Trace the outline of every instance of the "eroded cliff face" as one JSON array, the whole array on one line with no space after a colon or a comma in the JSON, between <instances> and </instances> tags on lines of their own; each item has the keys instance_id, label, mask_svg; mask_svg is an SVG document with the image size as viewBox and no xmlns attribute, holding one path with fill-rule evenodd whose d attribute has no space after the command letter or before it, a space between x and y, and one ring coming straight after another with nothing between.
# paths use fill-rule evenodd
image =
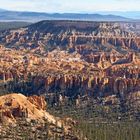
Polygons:
<instances>
[{"instance_id":1,"label":"eroded cliff face","mask_svg":"<svg viewBox=\"0 0 140 140\"><path fill-rule=\"evenodd\" d=\"M140 72L139 65L140 67L140 62L139 58L132 53L125 55L116 55L112 53L110 56L108 53L95 53L91 55L85 55L84 57L78 53L72 53L70 54L66 51L62 51L58 49L51 52L47 53L45 57L40 55L39 58L34 52L30 52L17 50L12 50L1 48L1 57L0 61L1 61L0 71L1 89L5 89L11 92L20 92L26 94L41 94L54 92L55 93L59 93L65 96L76 98L80 95L88 95L92 97L105 96L111 95L115 94L122 98L126 96L128 93L140 90ZM38 100L35 96L34 100L30 99L31 103L37 102L35 101L41 102L41 100Z\"/></svg>"},{"instance_id":2,"label":"eroded cliff face","mask_svg":"<svg viewBox=\"0 0 140 140\"><path fill-rule=\"evenodd\" d=\"M67 132L68 132L68 128L70 128L70 126L63 124L63 117L62 119L61 119L57 117L57 118L52 115L49 114L46 110L46 102L44 97L40 96L33 96L27 97L21 94L17 94L11 93L13 94L9 94L2 96L0 96L0 124L3 123L7 124L7 125L11 124L15 124L20 120L25 120L28 122L35 121L39 123L43 123L46 121L48 121L48 123L56 125L56 126L61 128L62 126L63 125L64 125L64 131ZM56 123L57 121L57 125Z\"/></svg>"},{"instance_id":3,"label":"eroded cliff face","mask_svg":"<svg viewBox=\"0 0 140 140\"><path fill-rule=\"evenodd\" d=\"M10 95L5 95L0 97L0 118L2 123L16 123L16 120L18 120L18 118L23 118L27 119L27 118L32 120L43 121L43 118L48 117L48 120L51 121L50 119L54 120L55 121L54 117L50 115L46 112L46 102L42 97L36 96L28 97L28 98L21 94L8 94ZM45 106L42 106L43 105Z\"/></svg>"},{"instance_id":4,"label":"eroded cliff face","mask_svg":"<svg viewBox=\"0 0 140 140\"><path fill-rule=\"evenodd\" d=\"M140 50L139 45L140 47L140 39L138 33L132 29L133 23L131 27L129 24L123 23L112 23L104 22L106 23L96 22L89 22L63 21L44 21L37 23L24 28L13 30L4 31L0 33L0 43L5 45L5 46L17 48L17 49L26 48L36 51L43 52L47 50L48 51L56 49L59 46L62 50L77 51L81 54L85 54L89 52L100 51L110 52L116 50L121 53L125 51L127 52L129 50L134 51L138 51Z\"/></svg>"},{"instance_id":5,"label":"eroded cliff face","mask_svg":"<svg viewBox=\"0 0 140 140\"><path fill-rule=\"evenodd\" d=\"M0 42L5 45L0 47L0 79L2 84L0 85L2 90L6 89L10 92L18 92L32 94L41 94L53 92L55 93L59 92L65 96L77 98L78 95L84 95L86 94L92 96L105 96L115 94L124 97L127 93L140 90L139 84L140 80L140 68L139 70L140 63L139 56L133 52L139 52L140 40L138 33L131 29L132 26L125 23L107 23L91 22L61 21L43 21L23 28L12 30L4 31L0 33Z\"/></svg>"},{"instance_id":6,"label":"eroded cliff face","mask_svg":"<svg viewBox=\"0 0 140 140\"><path fill-rule=\"evenodd\" d=\"M37 106L36 107L40 110L43 109L41 110L46 110L47 108L47 104L45 100L45 97L44 96L40 96L32 95L34 96L30 96L26 99L29 101L33 104Z\"/></svg>"},{"instance_id":7,"label":"eroded cliff face","mask_svg":"<svg viewBox=\"0 0 140 140\"><path fill-rule=\"evenodd\" d=\"M8 94L1 96L0 97L0 130L1 136L5 136L7 139L11 139L11 137L13 133L14 128L16 128L14 132L18 135L19 135L18 139L22 139L23 137L21 134L21 138L19 134L19 133L23 134L23 130L26 131L26 130L31 131L29 132L33 134L26 133L31 136L29 137L35 138L34 133L37 133L38 137L44 138L53 136L54 134L58 134L59 137L63 137L65 138L66 137L62 134L65 133L65 135L69 135L69 137L75 137L72 132L73 127L76 123L72 118L62 117L56 117L47 112L46 104L47 104L44 97L42 96L35 96L37 95L27 97L22 94L18 93L10 93L12 94ZM46 137L41 137L43 128L44 130L45 128L45 132L47 131ZM10 133L6 137L7 132ZM12 131L9 130L12 129Z\"/></svg>"}]
</instances>

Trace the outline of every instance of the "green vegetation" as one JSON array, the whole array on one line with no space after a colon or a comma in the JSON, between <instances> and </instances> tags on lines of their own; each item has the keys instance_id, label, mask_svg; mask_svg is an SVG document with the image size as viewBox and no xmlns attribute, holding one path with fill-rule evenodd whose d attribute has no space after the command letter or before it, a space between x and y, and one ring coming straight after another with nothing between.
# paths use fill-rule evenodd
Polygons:
<instances>
[{"instance_id":1,"label":"green vegetation","mask_svg":"<svg viewBox=\"0 0 140 140\"><path fill-rule=\"evenodd\" d=\"M140 138L140 123L128 122L119 122L113 123L113 122L108 123L104 123L96 122L98 123L93 122L89 123L88 122L87 120L82 120L80 123L80 125L77 125L76 130L80 130L81 133L80 136L82 139L82 132L83 134L83 136L85 136L90 140L139 140Z\"/></svg>"},{"instance_id":2,"label":"green vegetation","mask_svg":"<svg viewBox=\"0 0 140 140\"><path fill-rule=\"evenodd\" d=\"M77 107L69 104L68 106L59 106L50 107L49 110L50 112L55 114L57 116L66 117L70 117L77 121L77 125L75 125L73 132L75 132L75 135L79 136L80 140L88 139L89 140L139 140L140 138L140 124L139 119L136 118L136 116L140 117L136 111L135 109L130 108L130 106L126 104L114 105L104 105L98 104L85 106L81 107Z\"/></svg>"},{"instance_id":3,"label":"green vegetation","mask_svg":"<svg viewBox=\"0 0 140 140\"><path fill-rule=\"evenodd\" d=\"M9 29L14 29L24 27L30 24L31 23L23 22L16 22L12 21L14 22L0 22L0 31L6 30Z\"/></svg>"}]
</instances>

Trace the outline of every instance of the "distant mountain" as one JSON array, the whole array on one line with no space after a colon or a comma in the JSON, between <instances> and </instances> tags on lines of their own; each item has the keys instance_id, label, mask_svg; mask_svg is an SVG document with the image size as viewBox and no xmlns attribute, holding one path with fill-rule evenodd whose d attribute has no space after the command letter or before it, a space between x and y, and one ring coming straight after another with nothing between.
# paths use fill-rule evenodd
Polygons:
<instances>
[{"instance_id":1,"label":"distant mountain","mask_svg":"<svg viewBox=\"0 0 140 140\"><path fill-rule=\"evenodd\" d=\"M6 11L8 10L2 9L0 7L0 11Z\"/></svg>"},{"instance_id":2,"label":"distant mountain","mask_svg":"<svg viewBox=\"0 0 140 140\"><path fill-rule=\"evenodd\" d=\"M6 10L0 9L0 20L3 21L25 21L32 22L30 21L34 22L44 20L79 20L96 21L130 21L131 19L120 16L108 14L107 15L97 14L88 14L72 13L62 13L64 14L56 13L51 13L53 14L47 13L30 12L8 11Z\"/></svg>"},{"instance_id":3,"label":"distant mountain","mask_svg":"<svg viewBox=\"0 0 140 140\"><path fill-rule=\"evenodd\" d=\"M110 14L120 16L127 17L125 18L138 19L136 20L140 19L140 11L105 11L107 12L104 11L102 12L98 12L99 14L106 15Z\"/></svg>"}]
</instances>

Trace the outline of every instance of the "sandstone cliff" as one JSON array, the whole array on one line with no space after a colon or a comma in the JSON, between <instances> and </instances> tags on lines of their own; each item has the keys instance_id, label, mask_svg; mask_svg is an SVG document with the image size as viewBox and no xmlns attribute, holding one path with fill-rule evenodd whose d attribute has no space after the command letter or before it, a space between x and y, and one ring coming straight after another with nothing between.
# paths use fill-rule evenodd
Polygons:
<instances>
[{"instance_id":1,"label":"sandstone cliff","mask_svg":"<svg viewBox=\"0 0 140 140\"><path fill-rule=\"evenodd\" d=\"M62 50L77 51L82 54L84 54L88 52L100 51L109 52L116 50L121 53L125 52L132 51L139 51L140 49L139 47L140 41L137 31L133 30L133 29L136 25L133 23L121 23L114 22L110 23L106 22L94 22L62 21L42 21L37 23L36 23L26 27L27 28L22 28L13 30L9 30L1 32L0 33L0 43L3 44L8 47L13 47L18 49L23 48L27 48L32 50L41 52L54 50L55 49L59 46ZM85 46L84 48L81 46Z\"/></svg>"},{"instance_id":2,"label":"sandstone cliff","mask_svg":"<svg viewBox=\"0 0 140 140\"><path fill-rule=\"evenodd\" d=\"M83 56L75 52L70 54L66 51L62 51L58 49L48 53L44 56L40 55L39 57L36 53L31 52L16 50L1 48L0 55L1 53L0 63L1 61L0 70L1 89L5 89L9 92L20 92L25 94L30 93L29 94L41 94L55 92L59 92L64 94L65 96L77 98L78 95L89 94L87 95L95 97L100 96L106 96L110 95L115 94L119 96L123 96L131 92L140 90L139 84L140 82L140 68L139 70L140 62L139 57L134 54L135 53L130 53L126 55L115 55L113 52L110 56L108 53L96 53L88 55ZM30 100L33 104L35 100L40 101L34 96L34 100L31 99Z\"/></svg>"},{"instance_id":3,"label":"sandstone cliff","mask_svg":"<svg viewBox=\"0 0 140 140\"><path fill-rule=\"evenodd\" d=\"M46 103L43 97L33 96L28 98L21 94L10 94L8 95L0 96L0 121L3 123L16 123L16 120L22 118L33 120L41 122L45 119L50 123L56 124L56 120L57 121L55 117L51 115L47 112L46 111ZM60 128L62 124L62 122L58 120L57 124Z\"/></svg>"}]
</instances>

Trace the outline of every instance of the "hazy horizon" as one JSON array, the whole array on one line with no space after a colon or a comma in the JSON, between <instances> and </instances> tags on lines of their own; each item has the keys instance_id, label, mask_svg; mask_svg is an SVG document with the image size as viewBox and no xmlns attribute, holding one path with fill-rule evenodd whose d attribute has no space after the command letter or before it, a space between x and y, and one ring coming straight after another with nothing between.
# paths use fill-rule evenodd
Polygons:
<instances>
[{"instance_id":1,"label":"hazy horizon","mask_svg":"<svg viewBox=\"0 0 140 140\"><path fill-rule=\"evenodd\" d=\"M31 12L50 13L50 14L57 13L69 13L88 14L96 14L109 15L113 15L120 16L133 19L140 19L140 1L138 0L95 0L88 0L84 1L80 0L71 0L70 2L66 0L50 0L52 1L46 0L4 0L0 0L1 4L0 6L0 10L5 9L3 10L14 11Z\"/></svg>"},{"instance_id":2,"label":"hazy horizon","mask_svg":"<svg viewBox=\"0 0 140 140\"><path fill-rule=\"evenodd\" d=\"M140 1L138 0L98 0L88 0L84 1L78 0L71 0L70 2L66 0L50 0L52 1L46 0L6 0L0 0L1 5L0 6L1 9L11 10L18 11L32 11L37 12L56 13L93 13L105 11L107 12L110 11L117 12L136 11L140 11L139 9L140 7Z\"/></svg>"}]
</instances>

